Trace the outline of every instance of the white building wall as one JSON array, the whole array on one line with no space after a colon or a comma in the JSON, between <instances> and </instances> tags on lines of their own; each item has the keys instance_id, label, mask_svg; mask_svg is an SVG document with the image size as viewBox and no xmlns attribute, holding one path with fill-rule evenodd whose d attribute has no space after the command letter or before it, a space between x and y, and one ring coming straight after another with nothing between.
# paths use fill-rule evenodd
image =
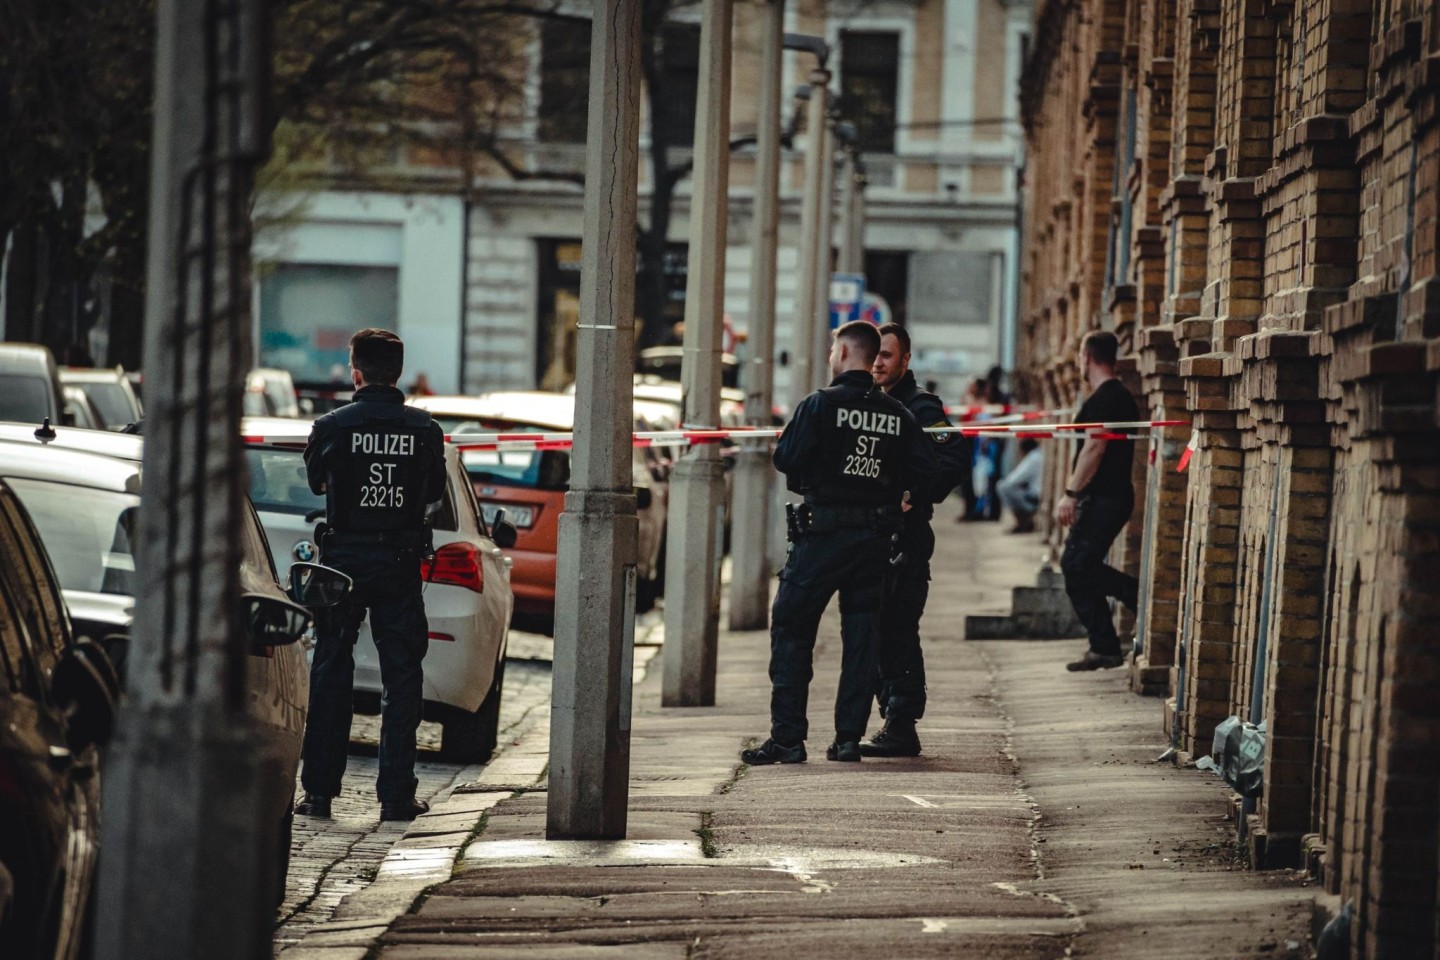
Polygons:
<instances>
[{"instance_id":1,"label":"white building wall","mask_svg":"<svg viewBox=\"0 0 1440 960\"><path fill-rule=\"evenodd\" d=\"M460 345L463 243L463 203L457 196L324 192L309 196L257 232L253 254L262 276L266 264L291 263L397 267L398 273L397 333L406 341L406 382L423 371L435 392L451 392L459 389L459 368L455 361ZM287 199L261 200L261 209L285 207ZM256 295L256 329L258 338L260 297Z\"/></svg>"}]
</instances>

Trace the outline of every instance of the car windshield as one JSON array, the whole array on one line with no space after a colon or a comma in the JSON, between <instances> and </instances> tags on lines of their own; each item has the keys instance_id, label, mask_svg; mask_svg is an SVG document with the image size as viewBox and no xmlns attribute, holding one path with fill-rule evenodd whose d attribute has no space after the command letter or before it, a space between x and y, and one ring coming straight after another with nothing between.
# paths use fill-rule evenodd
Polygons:
<instances>
[{"instance_id":1,"label":"car windshield","mask_svg":"<svg viewBox=\"0 0 1440 960\"><path fill-rule=\"evenodd\" d=\"M106 425L114 427L119 427L135 421L137 416L132 404L129 391L119 383L94 382L82 384L82 389L99 412Z\"/></svg>"},{"instance_id":2,"label":"car windshield","mask_svg":"<svg viewBox=\"0 0 1440 960\"><path fill-rule=\"evenodd\" d=\"M476 482L525 487L543 490L562 491L568 489L570 470L570 455L563 451L506 450L502 451L462 450L462 462L471 480ZM457 418L435 417L456 443L464 443L464 434L498 432L529 433L559 432L554 429L522 424L491 424Z\"/></svg>"},{"instance_id":3,"label":"car windshield","mask_svg":"<svg viewBox=\"0 0 1440 960\"><path fill-rule=\"evenodd\" d=\"M39 424L46 416L51 416L52 390L50 383L44 379L37 377L0 375L0 420Z\"/></svg>"},{"instance_id":4,"label":"car windshield","mask_svg":"<svg viewBox=\"0 0 1440 960\"><path fill-rule=\"evenodd\" d=\"M34 520L62 587L67 590L135 596L135 567L132 548L138 515L139 496L61 483L19 478L6 478Z\"/></svg>"},{"instance_id":5,"label":"car windshield","mask_svg":"<svg viewBox=\"0 0 1440 960\"><path fill-rule=\"evenodd\" d=\"M302 451L279 448L255 447L247 447L246 453L250 477L250 497L257 510L305 515L314 510L324 510L325 498L312 493L309 487Z\"/></svg>"}]
</instances>

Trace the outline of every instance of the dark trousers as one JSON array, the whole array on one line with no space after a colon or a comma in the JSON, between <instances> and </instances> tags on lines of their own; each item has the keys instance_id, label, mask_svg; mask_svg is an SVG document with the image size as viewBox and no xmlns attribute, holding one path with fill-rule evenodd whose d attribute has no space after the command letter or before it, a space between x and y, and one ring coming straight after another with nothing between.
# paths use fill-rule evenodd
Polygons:
<instances>
[{"instance_id":1,"label":"dark trousers","mask_svg":"<svg viewBox=\"0 0 1440 960\"><path fill-rule=\"evenodd\" d=\"M1070 529L1061 558L1061 566L1068 594L1077 617L1088 631L1090 649L1098 654L1117 655L1122 653L1107 598L1116 598L1132 611L1137 607L1138 579L1107 565L1105 558L1112 543L1128 521L1133 508L1133 494L1120 495L1089 495L1079 501L1077 519Z\"/></svg>"},{"instance_id":2,"label":"dark trousers","mask_svg":"<svg viewBox=\"0 0 1440 960\"><path fill-rule=\"evenodd\" d=\"M879 652L880 682L879 703L881 715L887 719L915 721L923 717L926 701L925 671L919 627L928 597L931 559L935 542L933 530L928 520L907 520L901 544L905 560L889 572L880 629L880 647Z\"/></svg>"},{"instance_id":3,"label":"dark trousers","mask_svg":"<svg viewBox=\"0 0 1440 960\"><path fill-rule=\"evenodd\" d=\"M770 678L772 682L772 739L789 746L808 739L807 707L809 686L813 675L813 654L820 620L833 595L840 593L842 661L835 711L836 740L843 742L860 740L868 724L877 668L878 623L883 594L883 580L889 554L889 537L864 528L806 533L792 545L789 557L781 572L778 592L772 610Z\"/></svg>"},{"instance_id":4,"label":"dark trousers","mask_svg":"<svg viewBox=\"0 0 1440 960\"><path fill-rule=\"evenodd\" d=\"M336 544L325 547L324 562L354 578L353 589L341 605L316 612L316 644L311 665L309 709L303 747L302 785L307 792L324 796L338 796L346 765L353 706L354 645L367 610L379 656L382 684L382 719L377 790L381 802L402 802L413 797L418 782L414 775L417 730L423 706L423 658L428 648L428 625L423 604L419 551L388 546Z\"/></svg>"}]
</instances>

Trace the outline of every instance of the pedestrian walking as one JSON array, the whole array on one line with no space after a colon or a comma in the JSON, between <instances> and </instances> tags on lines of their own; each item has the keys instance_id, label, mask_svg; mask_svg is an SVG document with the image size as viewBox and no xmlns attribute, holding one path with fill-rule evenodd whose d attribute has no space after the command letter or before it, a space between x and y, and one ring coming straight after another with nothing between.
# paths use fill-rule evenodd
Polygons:
<instances>
[{"instance_id":1,"label":"pedestrian walking","mask_svg":"<svg viewBox=\"0 0 1440 960\"><path fill-rule=\"evenodd\" d=\"M431 549L425 506L442 498L445 480L444 433L426 411L407 406L397 385L403 368L404 345L399 337L386 330L364 329L349 342L354 401L316 420L304 456L311 491L326 496L326 529L319 538L322 561L352 577L355 586L339 606L317 611L308 718L302 751L304 795L295 812L312 816L329 816L345 770L352 714L353 648L368 610L384 688L377 788L383 820L411 820L429 807L415 796L416 734L422 711L423 658L428 647L428 628L422 597L421 565Z\"/></svg>"},{"instance_id":2,"label":"pedestrian walking","mask_svg":"<svg viewBox=\"0 0 1440 960\"><path fill-rule=\"evenodd\" d=\"M1015 518L1015 526L1008 532L1016 534L1033 532L1035 528L1034 515L1039 505L1043 470L1043 455L1037 441L1031 437L1019 440L1020 461L996 486L998 497Z\"/></svg>"},{"instance_id":3,"label":"pedestrian walking","mask_svg":"<svg viewBox=\"0 0 1440 960\"><path fill-rule=\"evenodd\" d=\"M882 729L859 746L864 756L917 756L922 751L915 724L923 718L926 702L926 680L919 625L928 599L931 560L936 542L931 524L935 503L944 498L971 466L970 440L957 433L928 433L938 470L926 496L911 490L902 518L901 561L889 571L880 628L878 709L885 722ZM951 426L940 397L920 388L910 367L911 339L905 327L893 323L880 326L881 346L873 367L874 380L889 396L900 401L922 427Z\"/></svg>"},{"instance_id":4,"label":"pedestrian walking","mask_svg":"<svg viewBox=\"0 0 1440 960\"><path fill-rule=\"evenodd\" d=\"M1134 441L1087 437L1074 459L1063 497L1058 502L1053 513L1058 523L1070 528L1060 562L1068 595L1078 619L1088 631L1089 647L1081 658L1066 665L1071 672L1118 667L1125 662L1107 598L1116 598L1133 611L1137 603L1138 581L1104 562L1110 546L1132 515L1134 496L1131 480ZM1107 330L1088 333L1082 341L1081 368L1091 392L1077 414L1077 423L1138 421L1139 409L1128 389L1115 377L1118 339Z\"/></svg>"},{"instance_id":5,"label":"pedestrian walking","mask_svg":"<svg viewBox=\"0 0 1440 960\"><path fill-rule=\"evenodd\" d=\"M804 503L789 508L790 551L772 610L770 678L772 682L770 738L758 747L743 750L740 757L748 764L797 763L807 760L804 742L808 736L807 706L816 636L821 616L837 590L840 596L843 657L835 710L835 739L826 752L827 760L860 761L859 742L868 724L877 668L878 628L886 572L900 541L902 501L905 491L933 476L936 466L927 441L907 409L877 386L870 372L881 344L880 333L866 321L852 321L837 330L829 360L835 380L802 401L776 445L774 464L786 476L788 489L804 497Z\"/></svg>"}]
</instances>

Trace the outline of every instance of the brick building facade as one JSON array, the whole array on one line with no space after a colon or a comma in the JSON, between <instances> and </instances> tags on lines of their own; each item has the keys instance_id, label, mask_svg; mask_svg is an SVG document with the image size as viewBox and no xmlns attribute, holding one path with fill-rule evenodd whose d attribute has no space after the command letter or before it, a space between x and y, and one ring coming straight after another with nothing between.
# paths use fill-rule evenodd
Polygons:
<instances>
[{"instance_id":1,"label":"brick building facade","mask_svg":"<svg viewBox=\"0 0 1440 960\"><path fill-rule=\"evenodd\" d=\"M1191 421L1154 442L1154 464L1137 463L1137 510L1114 558L1142 578L1133 686L1167 696L1161 720L1184 754L1207 754L1216 722L1234 714L1268 724L1264 797L1235 811L1258 867L1306 866L1352 908L1354 957L1440 957L1440 474L1440 210L1440 8L1416 0L1041 0L1021 90L1029 158L1019 341L1020 366L1046 404L1069 405L1079 399L1079 340L1088 329L1114 329L1122 342L1122 376L1154 416ZM1187 442L1195 451L1186 473L1174 469ZM1061 483L1059 457L1051 457L1050 490Z\"/></svg>"}]
</instances>

